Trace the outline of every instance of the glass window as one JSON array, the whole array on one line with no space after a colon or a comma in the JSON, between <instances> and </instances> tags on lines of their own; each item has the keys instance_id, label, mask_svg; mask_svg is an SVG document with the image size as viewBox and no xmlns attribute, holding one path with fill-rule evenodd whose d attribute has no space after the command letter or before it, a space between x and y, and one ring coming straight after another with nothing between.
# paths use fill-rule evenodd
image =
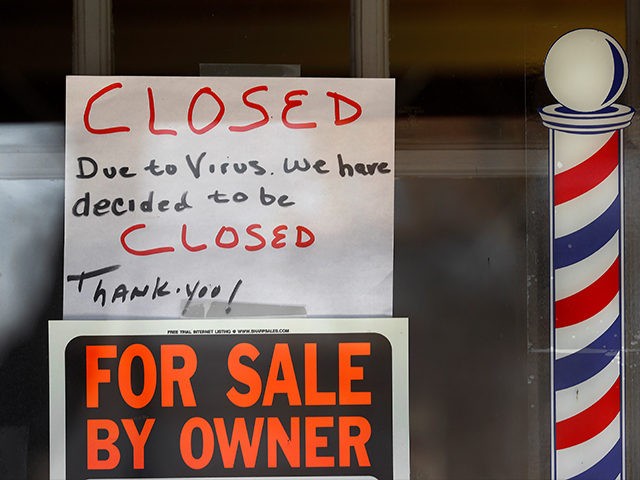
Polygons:
<instances>
[{"instance_id":1,"label":"glass window","mask_svg":"<svg viewBox=\"0 0 640 480\"><path fill-rule=\"evenodd\" d=\"M288 0L264 1L237 0L176 2L168 0L133 2L125 0L113 0L115 73L120 74L145 75L198 75L200 63L300 64L303 76L349 76L350 65L349 32L349 2L337 0L300 2Z\"/></svg>"},{"instance_id":2,"label":"glass window","mask_svg":"<svg viewBox=\"0 0 640 480\"><path fill-rule=\"evenodd\" d=\"M0 8L0 89L0 122L25 122L61 120L64 118L64 75L71 73L72 6L70 2L56 2L48 0L39 0L27 6L19 2L4 2Z\"/></svg>"},{"instance_id":3,"label":"glass window","mask_svg":"<svg viewBox=\"0 0 640 480\"><path fill-rule=\"evenodd\" d=\"M576 28L599 28L619 39L625 45L625 2L621 0L590 0L580 3L579 9L573 0L550 1L546 0L491 0L478 2L474 0L390 0L390 73L397 81L398 144L401 149L423 145L498 145L524 145L524 119L533 116L531 128L537 129L537 108L552 102L542 78L542 66L548 47L562 34Z\"/></svg>"}]
</instances>

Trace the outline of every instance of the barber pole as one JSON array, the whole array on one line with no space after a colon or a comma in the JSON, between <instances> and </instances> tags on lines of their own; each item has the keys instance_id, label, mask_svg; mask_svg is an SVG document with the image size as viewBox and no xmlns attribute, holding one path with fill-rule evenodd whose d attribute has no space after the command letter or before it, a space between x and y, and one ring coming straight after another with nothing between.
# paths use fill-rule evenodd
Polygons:
<instances>
[{"instance_id":1,"label":"barber pole","mask_svg":"<svg viewBox=\"0 0 640 480\"><path fill-rule=\"evenodd\" d=\"M622 185L623 129L630 124L634 111L630 107L614 104L624 88L628 77L627 61L623 50L611 36L596 30L584 29L567 33L552 46L545 62L545 78L551 92L560 103L542 108L540 112L544 125L549 128L551 246L552 444L552 479L624 479L624 396L623 351L624 346Z\"/></svg>"}]
</instances>

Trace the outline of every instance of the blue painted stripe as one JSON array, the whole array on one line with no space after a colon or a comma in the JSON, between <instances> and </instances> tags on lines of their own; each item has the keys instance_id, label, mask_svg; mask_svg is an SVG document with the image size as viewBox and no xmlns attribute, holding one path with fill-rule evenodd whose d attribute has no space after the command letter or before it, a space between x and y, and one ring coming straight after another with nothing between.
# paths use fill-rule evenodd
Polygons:
<instances>
[{"instance_id":1,"label":"blue painted stripe","mask_svg":"<svg viewBox=\"0 0 640 480\"><path fill-rule=\"evenodd\" d=\"M619 111L619 109L612 106L609 106L597 111L592 113L586 112L588 113L573 110L563 105L559 107L554 111L573 116L579 115L582 118L602 118L602 114L614 113ZM598 115L593 115L595 113Z\"/></svg>"},{"instance_id":2,"label":"blue painted stripe","mask_svg":"<svg viewBox=\"0 0 640 480\"><path fill-rule=\"evenodd\" d=\"M552 122L544 119L543 122L546 126L556 127L560 130L569 128L576 131L577 134L585 134L604 133L623 128L629 125L631 121L630 118L618 123L602 124L570 125L566 123ZM583 132L577 131L579 130L583 130Z\"/></svg>"},{"instance_id":3,"label":"blue painted stripe","mask_svg":"<svg viewBox=\"0 0 640 480\"><path fill-rule=\"evenodd\" d=\"M612 42L607 39L607 43L608 43L611 50L614 66L614 76L610 91L607 96L603 103L605 104L612 100L616 95L619 95L623 86L624 68L624 64L623 59L621 53Z\"/></svg>"},{"instance_id":4,"label":"blue painted stripe","mask_svg":"<svg viewBox=\"0 0 640 480\"><path fill-rule=\"evenodd\" d=\"M597 463L589 469L578 475L570 478L572 480L614 480L622 473L622 442L620 438L615 446Z\"/></svg>"},{"instance_id":5,"label":"blue painted stripe","mask_svg":"<svg viewBox=\"0 0 640 480\"><path fill-rule=\"evenodd\" d=\"M619 194L605 212L588 225L577 231L554 240L554 269L562 268L578 262L590 256L604 246L616 233L621 227Z\"/></svg>"},{"instance_id":6,"label":"blue painted stripe","mask_svg":"<svg viewBox=\"0 0 640 480\"><path fill-rule=\"evenodd\" d=\"M554 361L554 375L555 391L562 390L578 384L592 377L606 367L621 349L621 319L619 315L616 320L602 335L589 345L583 349L575 353Z\"/></svg>"},{"instance_id":7,"label":"blue painted stripe","mask_svg":"<svg viewBox=\"0 0 640 480\"><path fill-rule=\"evenodd\" d=\"M595 112L576 112L560 104L553 104L545 107L538 108L538 113L545 116L552 117L556 117L563 120L572 119L579 121L592 120L598 120L609 121L617 117L624 117L636 111L631 106L614 104Z\"/></svg>"}]
</instances>

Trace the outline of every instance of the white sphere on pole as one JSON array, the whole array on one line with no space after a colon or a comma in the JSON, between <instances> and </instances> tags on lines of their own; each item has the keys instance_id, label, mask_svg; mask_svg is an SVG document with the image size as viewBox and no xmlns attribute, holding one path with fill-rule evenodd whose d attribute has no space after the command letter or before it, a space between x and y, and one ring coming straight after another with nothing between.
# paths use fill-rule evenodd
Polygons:
<instances>
[{"instance_id":1,"label":"white sphere on pole","mask_svg":"<svg viewBox=\"0 0 640 480\"><path fill-rule=\"evenodd\" d=\"M628 63L623 49L613 37L601 31L593 29L581 29L569 32L558 39L548 52L545 62L545 79L549 89L558 102L571 110L578 112L593 112L602 110L615 102L625 88L628 77Z\"/></svg>"}]
</instances>

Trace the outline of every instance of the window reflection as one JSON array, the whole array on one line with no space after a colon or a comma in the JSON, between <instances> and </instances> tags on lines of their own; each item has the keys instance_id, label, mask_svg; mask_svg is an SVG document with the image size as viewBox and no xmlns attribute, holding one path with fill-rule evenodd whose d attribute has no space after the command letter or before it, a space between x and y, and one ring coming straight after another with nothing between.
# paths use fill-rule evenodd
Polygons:
<instances>
[{"instance_id":1,"label":"window reflection","mask_svg":"<svg viewBox=\"0 0 640 480\"><path fill-rule=\"evenodd\" d=\"M349 52L349 2L340 0L307 1L283 0L268 1L234 0L190 0L179 2L168 0L143 1L113 0L115 40L115 69L117 74L199 75L199 63L301 64L302 76L349 76L350 61Z\"/></svg>"},{"instance_id":2,"label":"window reflection","mask_svg":"<svg viewBox=\"0 0 640 480\"><path fill-rule=\"evenodd\" d=\"M72 3L47 0L37 0L33 2L2 2L0 9L0 77L0 122L52 121L64 119L64 77L71 72Z\"/></svg>"},{"instance_id":3,"label":"window reflection","mask_svg":"<svg viewBox=\"0 0 640 480\"><path fill-rule=\"evenodd\" d=\"M511 144L524 142L524 135L513 137L513 129L525 131L524 121L527 116L534 117L539 106L553 103L542 77L542 67L547 50L556 38L569 30L587 26L604 30L624 43L625 37L625 0L586 0L577 3L573 0L490 0L479 2L475 0L390 0L390 75L397 79L397 127L399 148L407 148L419 141L424 145L443 144L438 130L449 130L449 138L462 145ZM435 133L429 118L437 117L438 122L451 117L466 118L465 122L444 123ZM544 130L538 129L536 117L532 123L535 139L547 139ZM486 117L497 123L497 128L489 128Z\"/></svg>"}]
</instances>

